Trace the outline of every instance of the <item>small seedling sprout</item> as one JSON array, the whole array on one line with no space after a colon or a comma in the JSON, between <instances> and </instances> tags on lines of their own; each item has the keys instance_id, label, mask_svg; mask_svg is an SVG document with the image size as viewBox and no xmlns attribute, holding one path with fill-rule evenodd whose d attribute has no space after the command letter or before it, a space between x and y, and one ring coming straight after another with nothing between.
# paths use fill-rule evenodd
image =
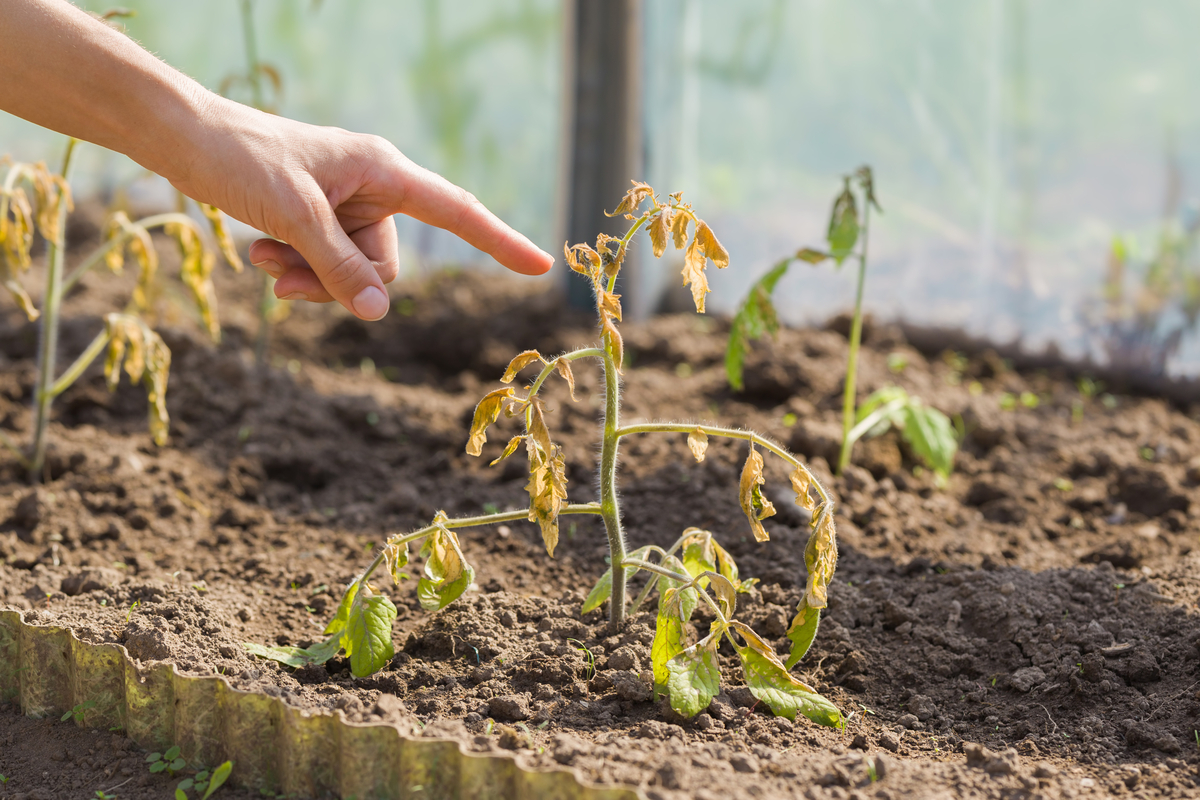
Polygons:
<instances>
[{"instance_id":1,"label":"small seedling sprout","mask_svg":"<svg viewBox=\"0 0 1200 800\"><path fill-rule=\"evenodd\" d=\"M826 237L828 250L804 248L779 262L753 285L733 318L725 361L728 384L737 391L744 390L744 368L748 342L779 331L778 315L772 299L777 284L795 261L816 265L832 259L839 268L849 258L857 259L858 271L843 394L843 436L836 470L839 474L848 466L854 445L865 436L879 436L894 427L899 430L913 454L932 470L942 484L950 473L957 447L954 429L947 416L896 386L884 387L857 407L857 367L862 335L863 313L862 309L867 265L871 209L882 212L875 196L872 170L864 165L852 175L843 176L843 188L833 202ZM890 354L887 367L894 373L903 372L908 362L902 353ZM956 353L952 371L958 381L967 360Z\"/></svg>"},{"instance_id":2,"label":"small seedling sprout","mask_svg":"<svg viewBox=\"0 0 1200 800\"><path fill-rule=\"evenodd\" d=\"M371 563L348 587L322 642L309 648L246 645L251 652L295 667L327 661L342 650L349 656L352 674L362 677L382 669L393 657L392 626L397 608L369 582L375 571L383 565L398 586L410 557L409 544L422 540L423 574L416 587L419 600L426 609L435 612L460 597L475 579L456 533L456 529L524 520L537 523L551 558L559 542L559 518L565 515L599 515L608 535L610 566L583 602L585 614L608 602L610 632L621 631L628 613L636 613L653 589L659 589L656 632L651 649L655 694L668 697L673 710L690 718L702 711L719 691L718 646L727 640L739 655L749 690L776 714L793 719L800 713L822 724L842 727L842 713L830 702L789 672L811 647L837 561L833 500L804 464L779 445L755 432L692 422L620 423L620 375L626 359L618 324L622 316L621 298L613 292L630 243L640 229L647 229L655 257L661 257L670 243L684 251L683 284L690 287L696 310L703 313L708 286L705 270L710 259L719 269L729 265L729 256L710 228L677 193L661 199L648 184L636 182L613 213L632 222L622 238L600 234L594 248L584 243L564 248L567 265L591 282L597 307L599 343L550 358L533 349L515 355L500 379L504 386L489 393L477 404L466 448L468 455L481 456L489 428L503 414L521 419L524 431L509 440L494 465L524 446L529 463L528 508L455 519L438 510L430 526L390 537ZM668 549L650 545L628 550L617 495L618 445L623 437L648 434L683 435L694 461L704 461L710 436L747 441L749 451L739 480L738 500L757 543L770 539L763 521L777 512L764 494L764 451L787 463L797 503L812 516L805 556L809 581L787 635L793 644L786 659L736 616L737 596L755 582L741 579L734 559L711 532L688 527ZM569 503L564 454L549 430L545 400L538 394L551 375L563 380L574 400L574 363L584 359L599 361L604 375L604 409L601 421L598 502ZM687 624L701 602L715 618L703 639L690 643ZM630 606L626 596L627 581L639 570L650 574L648 584ZM510 386L525 369L537 366L537 375L522 391Z\"/></svg>"},{"instance_id":3,"label":"small seedling sprout","mask_svg":"<svg viewBox=\"0 0 1200 800\"><path fill-rule=\"evenodd\" d=\"M141 316L148 311L159 259L149 231L159 227L177 242L181 255L181 280L189 288L207 330L216 341L220 333L211 275L215 261L196 222L183 213L165 213L132 221L122 212L113 213L104 227L105 242L90 252L70 274L64 274L67 216L73 205L67 177L78 141L69 138L60 174L53 174L42 164L0 162L8 168L0 188L0 282L12 295L29 320L39 322L38 367L34 396L32 441L27 451L0 433L0 444L12 451L34 482L42 478L47 450L50 413L53 400L67 390L106 349L104 371L110 391L115 390L123 368L132 383L143 383L147 392L150 431L157 445L166 444L169 422L165 399L171 356L169 348ZM126 310L105 315L103 328L63 374L55 376L62 300L68 291L91 269L104 262L113 273L122 271L128 251L140 267L138 280ZM35 232L47 242L47 272L41 308L37 307L18 278L30 268ZM201 204L201 210L210 221L221 252L236 270L242 267L218 209Z\"/></svg>"}]
</instances>

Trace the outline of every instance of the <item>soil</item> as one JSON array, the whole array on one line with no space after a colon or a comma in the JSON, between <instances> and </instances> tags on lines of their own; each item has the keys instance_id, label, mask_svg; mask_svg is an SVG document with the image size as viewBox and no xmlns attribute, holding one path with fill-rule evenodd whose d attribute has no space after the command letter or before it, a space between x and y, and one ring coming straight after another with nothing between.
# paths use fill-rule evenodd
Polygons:
<instances>
[{"instance_id":1,"label":"soil","mask_svg":"<svg viewBox=\"0 0 1200 800\"><path fill-rule=\"evenodd\" d=\"M218 274L226 332L219 346L206 341L173 290L160 296L161 331L173 351L170 444L155 448L145 430L145 392L124 385L110 395L97 367L57 402L48 482L33 489L11 459L0 463L0 608L21 609L28 622L68 626L87 641L120 643L141 662L169 660L189 674L223 674L233 685L417 735L449 736L478 751L510 751L526 767L572 767L585 782L637 786L647 798L1200 797L1200 492L1200 409L1137 396L1082 397L1066 370L1018 373L994 353L919 353L893 326L869 326L859 379L864 393L894 382L957 418L965 434L955 473L939 488L891 433L858 446L855 466L833 479L847 341L837 321L827 330L788 330L751 348L745 393L730 393L722 371L727 322L686 313L626 324L625 420L698 419L754 428L807 457L837 497L840 559L820 633L797 671L849 716L844 732L771 717L745 690L733 654L722 654L723 694L690 722L651 702L645 681L654 616L641 612L618 636L608 636L604 609L580 617L580 601L603 569L607 542L597 519L567 517L555 559L547 558L535 525L524 523L459 531L477 583L461 600L434 615L422 611L412 586L395 587L397 656L380 674L355 680L343 659L295 671L248 656L242 642L307 645L319 640L344 588L385 535L426 524L439 508L454 516L525 505L523 458L488 467L515 425L502 419L479 460L462 452L472 409L515 353L532 347L549 354L593 340L593 326L526 281L453 273L394 286L395 314L365 325L330 307L300 307L277 329L268 368L252 363L256 277ZM736 501L743 445L712 440L704 463L693 462L682 435L631 438L622 452L622 507L630 543L668 545L689 525L710 529L758 584L740 603L743 618L779 647L804 581L805 516L794 506L782 465L768 463L768 487L779 513L766 522L772 541L756 545ZM128 778L118 798L167 797L172 782L146 773L142 753L116 733L21 717L11 704L0 708L0 798L89 797ZM592 500L597 416L604 388L597 372L580 362L575 403L558 380L549 384L550 429L565 448L571 501ZM17 439L28 434L36 330L7 307L0 325L0 428ZM62 358L83 348L106 311L123 301L131 279L91 274L67 300Z\"/></svg>"}]
</instances>

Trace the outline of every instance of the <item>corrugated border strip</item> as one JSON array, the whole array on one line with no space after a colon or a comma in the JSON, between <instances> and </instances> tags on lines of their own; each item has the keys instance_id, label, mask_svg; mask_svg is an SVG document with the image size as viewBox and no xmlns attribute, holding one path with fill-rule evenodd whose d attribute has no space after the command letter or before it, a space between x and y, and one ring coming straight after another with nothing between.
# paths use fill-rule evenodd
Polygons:
<instances>
[{"instance_id":1,"label":"corrugated border strip","mask_svg":"<svg viewBox=\"0 0 1200 800\"><path fill-rule=\"evenodd\" d=\"M140 746L157 751L177 744L186 758L212 766L232 758L236 763L230 783L254 789L313 797L329 795L365 800L405 798L436 800L637 800L643 796L633 789L586 786L570 771L535 772L522 769L511 756L463 752L454 740L403 737L393 725L348 723L342 714L315 714L293 708L276 698L232 688L223 677L188 677L179 674L171 664L153 663L141 669L122 646L86 644L65 627L29 625L18 611L0 611L0 697L17 700L25 714L37 717L60 714L91 700L79 724L85 727L120 727Z\"/></svg>"}]
</instances>

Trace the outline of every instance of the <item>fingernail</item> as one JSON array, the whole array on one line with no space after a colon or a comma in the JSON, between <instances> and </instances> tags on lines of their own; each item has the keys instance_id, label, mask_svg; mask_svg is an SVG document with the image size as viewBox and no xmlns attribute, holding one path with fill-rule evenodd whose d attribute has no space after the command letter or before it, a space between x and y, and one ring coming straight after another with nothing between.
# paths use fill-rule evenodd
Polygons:
<instances>
[{"instance_id":1,"label":"fingernail","mask_svg":"<svg viewBox=\"0 0 1200 800\"><path fill-rule=\"evenodd\" d=\"M277 262L269 259L260 262L252 263L254 267L261 269L269 274L273 277L278 278L284 273L284 268Z\"/></svg>"},{"instance_id":2,"label":"fingernail","mask_svg":"<svg viewBox=\"0 0 1200 800\"><path fill-rule=\"evenodd\" d=\"M390 303L385 293L376 286L368 286L359 292L352 302L354 310L360 317L370 321L374 321L383 318L387 313Z\"/></svg>"},{"instance_id":3,"label":"fingernail","mask_svg":"<svg viewBox=\"0 0 1200 800\"><path fill-rule=\"evenodd\" d=\"M308 294L297 291L278 298L277 299L291 301L293 300L298 301L303 301L308 300Z\"/></svg>"}]
</instances>

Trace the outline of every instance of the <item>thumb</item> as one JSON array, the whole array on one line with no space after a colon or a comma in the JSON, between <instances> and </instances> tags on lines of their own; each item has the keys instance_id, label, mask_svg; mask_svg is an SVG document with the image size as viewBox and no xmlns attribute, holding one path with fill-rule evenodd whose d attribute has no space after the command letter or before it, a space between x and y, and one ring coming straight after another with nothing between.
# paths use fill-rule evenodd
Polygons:
<instances>
[{"instance_id":1,"label":"thumb","mask_svg":"<svg viewBox=\"0 0 1200 800\"><path fill-rule=\"evenodd\" d=\"M320 193L315 202L309 202L313 217L305 224L301 224L297 233L289 242L305 260L330 296L360 318L369 321L378 320L385 316L390 306L390 301L376 268L342 228L324 195Z\"/></svg>"}]
</instances>

